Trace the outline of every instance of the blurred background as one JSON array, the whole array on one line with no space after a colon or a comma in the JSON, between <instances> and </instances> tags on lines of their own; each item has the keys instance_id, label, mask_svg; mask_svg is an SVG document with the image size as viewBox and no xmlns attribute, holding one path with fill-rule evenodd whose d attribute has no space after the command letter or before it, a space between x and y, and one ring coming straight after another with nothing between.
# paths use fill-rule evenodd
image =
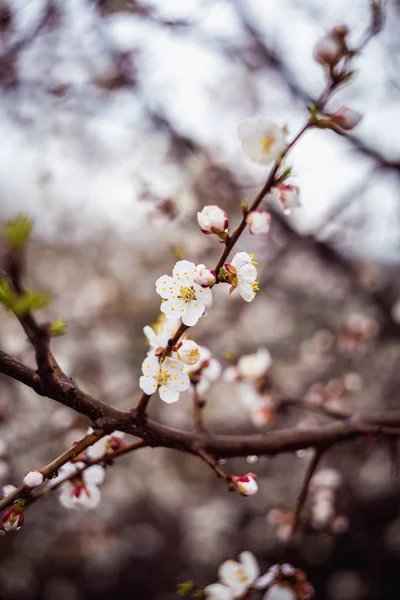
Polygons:
<instances>
[{"instance_id":1,"label":"blurred background","mask_svg":"<svg viewBox=\"0 0 400 600\"><path fill-rule=\"evenodd\" d=\"M307 116L306 106L324 87L323 69L312 60L313 45L330 27L347 22L355 45L370 21L369 1L269 0L0 0L0 220L24 213L35 219L35 230L28 254L26 280L32 288L50 291L54 298L43 319L64 318L69 333L52 344L63 370L85 390L116 406L129 407L137 401L140 367L147 348L142 326L156 322L160 307L153 283L182 257L212 267L220 254L219 242L199 232L195 213L206 204L218 204L226 210L233 225L240 220L240 202L253 199L266 177L265 169L248 164L235 134L239 121L259 112L296 132ZM399 47L400 3L388 2L385 28L356 61L355 80L328 104L332 111L345 104L365 115L355 133L344 137L322 130L308 133L290 155L295 184L301 188L302 208L287 217L271 202L272 222L268 236L243 235L237 249L256 253L261 290L250 306L224 289L215 290L215 307L193 332L193 339L208 347L225 368L239 357L266 346L274 359L262 393L273 412L252 419L234 385L218 380L208 393L204 422L214 432L250 433L292 426L318 426L330 419L278 402L285 396L349 411L398 407L400 356L400 244ZM283 535L269 511L277 508L290 515L310 456L307 452L273 458L222 460L228 473L257 472L260 492L250 499L231 494L199 460L173 451L143 449L108 469L100 506L95 511L68 511L59 505L56 493L28 510L25 527L0 538L0 598L35 600L174 599L177 584L190 579L203 586L216 580L219 563L246 549L254 552L263 569L279 559ZM327 454L322 465L339 469L342 477L334 511L346 519L342 528L305 526L305 539L289 559L306 570L320 600L391 600L399 592L400 498L397 445L373 439L368 443L342 444ZM1 484L19 484L24 473L48 462L87 431L87 421L1 375L0 380L0 435L5 445L0 465ZM17 322L3 311L0 316L0 344L2 349L34 367L32 352ZM190 395L171 407L154 399L150 415L173 427L193 429Z\"/></svg>"}]
</instances>

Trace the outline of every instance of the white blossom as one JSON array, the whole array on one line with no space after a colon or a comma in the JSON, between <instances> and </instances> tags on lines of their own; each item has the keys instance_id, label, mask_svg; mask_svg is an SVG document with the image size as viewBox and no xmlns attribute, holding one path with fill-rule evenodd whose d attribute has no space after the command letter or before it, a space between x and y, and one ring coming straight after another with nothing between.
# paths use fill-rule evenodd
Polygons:
<instances>
[{"instance_id":1,"label":"white blossom","mask_svg":"<svg viewBox=\"0 0 400 600\"><path fill-rule=\"evenodd\" d=\"M334 469L330 468L325 468L317 472L312 478L310 483L310 487L311 491L315 492L318 488L328 488L335 489L339 487L341 483L342 479L340 473Z\"/></svg>"},{"instance_id":2,"label":"white blossom","mask_svg":"<svg viewBox=\"0 0 400 600\"><path fill-rule=\"evenodd\" d=\"M232 560L225 561L220 567L219 571L219 575L221 582L232 589L235 598L241 597L254 583L257 579L259 574L259 566L253 554L247 551L244 551L239 556L239 562Z\"/></svg>"},{"instance_id":3,"label":"white blossom","mask_svg":"<svg viewBox=\"0 0 400 600\"><path fill-rule=\"evenodd\" d=\"M43 483L44 479L44 478L43 474L39 471L37 470L33 470L25 475L23 481L26 486L33 488L39 486Z\"/></svg>"},{"instance_id":4,"label":"white blossom","mask_svg":"<svg viewBox=\"0 0 400 600\"><path fill-rule=\"evenodd\" d=\"M261 347L254 354L244 355L238 360L237 366L240 376L244 378L253 380L257 379L266 373L266 371L270 368L272 361L271 355L267 348Z\"/></svg>"},{"instance_id":5,"label":"white blossom","mask_svg":"<svg viewBox=\"0 0 400 600\"><path fill-rule=\"evenodd\" d=\"M89 447L87 451L87 455L92 459L97 459L118 448L123 444L122 440L125 434L119 431L116 431L111 434L103 437L93 445ZM91 432L89 429L89 433Z\"/></svg>"},{"instance_id":6,"label":"white blossom","mask_svg":"<svg viewBox=\"0 0 400 600\"><path fill-rule=\"evenodd\" d=\"M97 486L103 482L105 473L103 468L99 465L93 465L74 477L64 483L60 487L60 494L59 499L61 504L67 509L80 508L89 509L96 508L100 502L101 498L101 492ZM84 463L77 463L73 465L67 463L60 471L63 471L58 475L63 478L72 474L82 467Z\"/></svg>"},{"instance_id":7,"label":"white blossom","mask_svg":"<svg viewBox=\"0 0 400 600\"><path fill-rule=\"evenodd\" d=\"M203 590L208 600L234 600L234 594L230 587L219 583L215 583L208 586Z\"/></svg>"},{"instance_id":8,"label":"white blossom","mask_svg":"<svg viewBox=\"0 0 400 600\"><path fill-rule=\"evenodd\" d=\"M8 496L14 492L17 489L16 486L15 486L11 484L7 484L2 487L2 494L4 498Z\"/></svg>"},{"instance_id":9,"label":"white blossom","mask_svg":"<svg viewBox=\"0 0 400 600\"><path fill-rule=\"evenodd\" d=\"M252 473L248 473L247 475L243 476L236 476L232 478L232 480L243 495L250 496L256 494L258 490L258 486L255 480L256 475Z\"/></svg>"},{"instance_id":10,"label":"white blossom","mask_svg":"<svg viewBox=\"0 0 400 600\"><path fill-rule=\"evenodd\" d=\"M203 287L210 287L215 284L216 278L214 272L208 269L202 264L196 266L195 282Z\"/></svg>"},{"instance_id":11,"label":"white blossom","mask_svg":"<svg viewBox=\"0 0 400 600\"><path fill-rule=\"evenodd\" d=\"M161 364L155 356L147 356L142 365L142 370L143 374L140 378L139 383L140 387L145 393L150 395L154 393L158 387L160 398L167 403L172 403L178 401L180 392L187 390L190 384L189 378L186 372L184 363L178 360L167 357Z\"/></svg>"},{"instance_id":12,"label":"white blossom","mask_svg":"<svg viewBox=\"0 0 400 600\"><path fill-rule=\"evenodd\" d=\"M245 252L239 252L235 254L230 265L225 265L225 268L228 274L227 279L232 286L231 290L237 289L239 293L246 302L250 302L254 299L255 295L258 290L257 273L253 254L249 254Z\"/></svg>"},{"instance_id":13,"label":"white blossom","mask_svg":"<svg viewBox=\"0 0 400 600\"><path fill-rule=\"evenodd\" d=\"M276 198L282 209L285 214L290 214L295 209L301 207L300 196L300 191L298 187L294 185L290 184L279 184L276 189L271 192L271 196Z\"/></svg>"},{"instance_id":14,"label":"white blossom","mask_svg":"<svg viewBox=\"0 0 400 600\"><path fill-rule=\"evenodd\" d=\"M211 305L212 301L212 296L211 289L201 287L195 280L197 269L195 265L188 261L185 260L177 262L173 270L173 276L164 275L156 281L156 292L165 300L161 305L161 311L169 318L175 318L180 317L185 325L190 326L195 325L204 313L205 309Z\"/></svg>"},{"instance_id":15,"label":"white blossom","mask_svg":"<svg viewBox=\"0 0 400 600\"><path fill-rule=\"evenodd\" d=\"M206 347L200 346L200 360L194 365L186 365L186 372L189 373L190 377L197 385L197 390L200 395L206 393L210 387L210 385L220 377L222 368L220 363L212 357L210 350Z\"/></svg>"},{"instance_id":16,"label":"white blossom","mask_svg":"<svg viewBox=\"0 0 400 600\"><path fill-rule=\"evenodd\" d=\"M270 121L263 116L257 116L248 118L239 124L238 129L238 136L241 142L244 153L254 162L264 165L275 161L284 151L286 147L286 143L284 130L276 124Z\"/></svg>"},{"instance_id":17,"label":"white blossom","mask_svg":"<svg viewBox=\"0 0 400 600\"><path fill-rule=\"evenodd\" d=\"M201 354L199 345L195 342L191 340L183 340L180 346L177 351L178 359L187 365L195 365L199 362Z\"/></svg>"},{"instance_id":18,"label":"white blossom","mask_svg":"<svg viewBox=\"0 0 400 600\"><path fill-rule=\"evenodd\" d=\"M263 210L257 209L258 210L252 211L247 214L246 221L249 227L249 232L252 234L263 234L269 231L271 219L271 215L267 212Z\"/></svg>"},{"instance_id":19,"label":"white blossom","mask_svg":"<svg viewBox=\"0 0 400 600\"><path fill-rule=\"evenodd\" d=\"M203 233L209 234L213 233L218 234L224 233L228 228L229 223L227 215L221 208L215 205L210 205L204 207L202 211L197 213L197 217L198 223Z\"/></svg>"},{"instance_id":20,"label":"white blossom","mask_svg":"<svg viewBox=\"0 0 400 600\"><path fill-rule=\"evenodd\" d=\"M167 346L168 340L172 338L181 323L179 318L174 319L172 318L167 319L165 315L161 313L160 317L152 327L146 325L143 330L146 337L150 345L151 349L165 348Z\"/></svg>"},{"instance_id":21,"label":"white blossom","mask_svg":"<svg viewBox=\"0 0 400 600\"><path fill-rule=\"evenodd\" d=\"M294 591L290 587L279 584L274 584L271 588L267 590L266 594L263 596L262 600L296 600L297 597Z\"/></svg>"}]
</instances>

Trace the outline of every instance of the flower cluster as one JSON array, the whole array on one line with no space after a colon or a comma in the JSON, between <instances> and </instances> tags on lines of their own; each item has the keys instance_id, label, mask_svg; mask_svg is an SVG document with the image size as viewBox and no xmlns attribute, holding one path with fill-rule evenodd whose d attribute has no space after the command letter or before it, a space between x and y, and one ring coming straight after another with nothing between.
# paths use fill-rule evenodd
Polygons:
<instances>
[{"instance_id":1,"label":"flower cluster","mask_svg":"<svg viewBox=\"0 0 400 600\"><path fill-rule=\"evenodd\" d=\"M266 348L259 348L256 353L242 356L234 366L227 367L224 372L224 380L228 382L235 382L239 393L240 400L244 408L249 411L249 418L256 427L262 427L271 423L274 419L276 410L275 403L270 393L271 386L269 376L269 370L272 362L272 358L269 352Z\"/></svg>"},{"instance_id":2,"label":"flower cluster","mask_svg":"<svg viewBox=\"0 0 400 600\"><path fill-rule=\"evenodd\" d=\"M230 293L237 289L239 293L246 302L251 302L259 289L257 280L257 271L255 266L257 263L254 259L254 255L243 252L237 252L229 265L227 262L221 270L221 279L231 285Z\"/></svg>"},{"instance_id":3,"label":"flower cluster","mask_svg":"<svg viewBox=\"0 0 400 600\"><path fill-rule=\"evenodd\" d=\"M352 372L347 372L340 378L335 378L330 380L325 384L318 382L311 385L305 396L305 401L314 406L322 406L332 410L342 410L344 402L349 392L359 391L363 384L362 379L358 373Z\"/></svg>"},{"instance_id":4,"label":"flower cluster","mask_svg":"<svg viewBox=\"0 0 400 600\"><path fill-rule=\"evenodd\" d=\"M195 364L187 364L184 370L188 373L191 385L196 385L198 394L202 395L207 392L211 384L219 378L221 373L221 365L217 360L213 358L210 350L200 345L199 350L200 358Z\"/></svg>"},{"instance_id":5,"label":"flower cluster","mask_svg":"<svg viewBox=\"0 0 400 600\"><path fill-rule=\"evenodd\" d=\"M312 597L313 589L304 572L288 564L274 565L261 577L258 563L252 553L245 551L240 554L239 561L227 560L219 567L219 582L207 586L204 590L205 596L210 600L231 600L242 598L250 591L268 589L263 600L277 600L284 597L288 600L306 600ZM285 589L286 595L281 595Z\"/></svg>"},{"instance_id":6,"label":"flower cluster","mask_svg":"<svg viewBox=\"0 0 400 600\"><path fill-rule=\"evenodd\" d=\"M105 472L103 467L99 465L93 465L82 471L80 470L86 465L82 462L72 463L69 462L61 467L57 477L51 481L51 487L65 479L69 479L60 485L60 490L59 501L65 508L72 509L80 508L87 509L92 509L97 507L101 499L101 493L98 485L104 481Z\"/></svg>"}]
</instances>

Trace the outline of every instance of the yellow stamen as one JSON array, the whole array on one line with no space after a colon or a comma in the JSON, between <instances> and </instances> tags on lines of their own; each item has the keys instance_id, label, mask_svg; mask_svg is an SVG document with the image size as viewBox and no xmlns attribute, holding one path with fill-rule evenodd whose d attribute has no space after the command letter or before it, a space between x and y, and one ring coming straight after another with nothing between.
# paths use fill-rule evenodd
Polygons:
<instances>
[{"instance_id":1,"label":"yellow stamen","mask_svg":"<svg viewBox=\"0 0 400 600\"><path fill-rule=\"evenodd\" d=\"M249 255L251 259L251 264L256 265L258 264L258 262L254 260L254 255L255 257L254 253L250 253Z\"/></svg>"},{"instance_id":2,"label":"yellow stamen","mask_svg":"<svg viewBox=\"0 0 400 600\"><path fill-rule=\"evenodd\" d=\"M196 299L195 291L190 287L186 286L182 286L180 289L179 296L180 299L184 300L185 303L188 303Z\"/></svg>"},{"instance_id":3,"label":"yellow stamen","mask_svg":"<svg viewBox=\"0 0 400 600\"><path fill-rule=\"evenodd\" d=\"M269 152L270 149L274 142L275 141L273 136L266 136L268 137L263 137L260 141L260 145L261 149L265 152Z\"/></svg>"}]
</instances>

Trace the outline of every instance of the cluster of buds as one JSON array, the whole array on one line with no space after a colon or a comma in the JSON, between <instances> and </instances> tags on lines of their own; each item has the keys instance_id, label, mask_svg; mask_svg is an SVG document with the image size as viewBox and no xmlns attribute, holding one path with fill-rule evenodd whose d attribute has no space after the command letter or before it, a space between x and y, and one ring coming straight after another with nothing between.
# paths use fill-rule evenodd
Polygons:
<instances>
[{"instance_id":1,"label":"cluster of buds","mask_svg":"<svg viewBox=\"0 0 400 600\"><path fill-rule=\"evenodd\" d=\"M338 513L335 507L335 497L341 485L341 476L335 469L322 469L314 475L311 480L309 489L311 499L310 524L314 529L328 531L334 534L343 534L348 528L349 522L346 516Z\"/></svg>"},{"instance_id":2,"label":"cluster of buds","mask_svg":"<svg viewBox=\"0 0 400 600\"><path fill-rule=\"evenodd\" d=\"M339 350L345 352L362 352L366 351L378 332L378 325L376 320L360 313L353 313L345 320L340 329L337 340L337 345Z\"/></svg>"},{"instance_id":3,"label":"cluster of buds","mask_svg":"<svg viewBox=\"0 0 400 600\"><path fill-rule=\"evenodd\" d=\"M310 387L305 396L305 401L314 406L322 406L334 410L339 410L343 409L343 404L348 394L360 390L363 384L361 376L355 372L348 372L339 378L334 378L330 380L325 384L318 382L315 383Z\"/></svg>"},{"instance_id":4,"label":"cluster of buds","mask_svg":"<svg viewBox=\"0 0 400 600\"><path fill-rule=\"evenodd\" d=\"M197 218L201 231L206 234L216 234L221 240L226 241L229 237L228 233L229 223L228 216L221 208L216 205L209 205L204 207L201 211L197 213Z\"/></svg>"},{"instance_id":5,"label":"cluster of buds","mask_svg":"<svg viewBox=\"0 0 400 600\"><path fill-rule=\"evenodd\" d=\"M57 476L51 482L51 486L58 485L61 481L60 490L59 501L65 508L72 509L80 508L87 509L92 509L97 507L101 500L101 493L98 485L104 481L105 472L103 467L96 465L91 466L85 469L85 465L83 462L73 463L69 462L61 467Z\"/></svg>"}]
</instances>

